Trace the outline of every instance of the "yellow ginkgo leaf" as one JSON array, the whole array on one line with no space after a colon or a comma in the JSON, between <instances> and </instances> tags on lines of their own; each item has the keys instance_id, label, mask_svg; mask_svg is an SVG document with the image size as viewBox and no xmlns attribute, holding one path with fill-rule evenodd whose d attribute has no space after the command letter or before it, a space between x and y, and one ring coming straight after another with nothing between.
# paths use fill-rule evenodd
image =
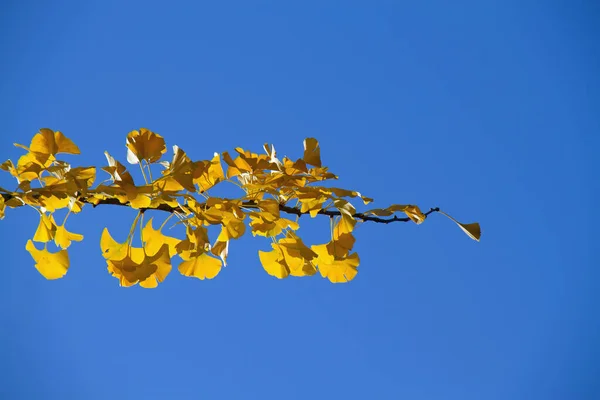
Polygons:
<instances>
[{"instance_id":1,"label":"yellow ginkgo leaf","mask_svg":"<svg viewBox=\"0 0 600 400\"><path fill-rule=\"evenodd\" d=\"M226 260L228 255L229 245L229 240L225 241L223 241L217 240L211 249L211 253L216 256L217 256L223 261L223 265L227 266Z\"/></svg>"},{"instance_id":2,"label":"yellow ginkgo leaf","mask_svg":"<svg viewBox=\"0 0 600 400\"><path fill-rule=\"evenodd\" d=\"M341 218L337 224L334 234L338 236L345 233L351 233L356 225L356 221L354 217L355 209L353 205L347 201L342 199L336 199L333 204L337 207L341 214Z\"/></svg>"},{"instance_id":3,"label":"yellow ginkgo leaf","mask_svg":"<svg viewBox=\"0 0 600 400\"><path fill-rule=\"evenodd\" d=\"M69 248L71 241L83 241L83 235L74 233L67 231L63 224L59 226L57 226L55 236L54 238L55 244L63 249Z\"/></svg>"},{"instance_id":4,"label":"yellow ginkgo leaf","mask_svg":"<svg viewBox=\"0 0 600 400\"><path fill-rule=\"evenodd\" d=\"M59 131L54 132L53 130L46 128L42 128L33 138L30 144L29 151L43 155L55 155L59 153L80 154L80 150L74 143ZM21 147L27 148L21 145L17 145Z\"/></svg>"},{"instance_id":5,"label":"yellow ginkgo leaf","mask_svg":"<svg viewBox=\"0 0 600 400\"><path fill-rule=\"evenodd\" d=\"M313 193L299 193L297 197L301 205L301 213L309 213L312 218L316 217L321 210L324 203L327 199L327 197L321 196L321 194L317 192Z\"/></svg>"},{"instance_id":6,"label":"yellow ginkgo leaf","mask_svg":"<svg viewBox=\"0 0 600 400\"><path fill-rule=\"evenodd\" d=\"M327 245L329 253L330 253L336 257L345 257L352 249L355 242L354 236L350 233L342 233L340 234L334 230L334 235L333 240L328 243Z\"/></svg>"},{"instance_id":7,"label":"yellow ginkgo leaf","mask_svg":"<svg viewBox=\"0 0 600 400\"><path fill-rule=\"evenodd\" d=\"M264 212L252 212L249 214L251 220L250 224L253 236L257 235L267 237L276 236L280 234L284 229L288 228L292 230L296 230L299 229L299 224L291 220L284 218L280 218L273 221L273 217L272 214Z\"/></svg>"},{"instance_id":8,"label":"yellow ginkgo leaf","mask_svg":"<svg viewBox=\"0 0 600 400\"><path fill-rule=\"evenodd\" d=\"M292 232L288 232L287 237L280 239L277 244L283 257L285 264L289 268L289 273L293 276L310 276L316 274L316 269L312 262L317 256L317 254L303 243L301 239Z\"/></svg>"},{"instance_id":9,"label":"yellow ginkgo leaf","mask_svg":"<svg viewBox=\"0 0 600 400\"><path fill-rule=\"evenodd\" d=\"M170 256L174 256L176 253L176 246L181 240L174 237L164 235L160 230L155 230L152 223L154 218L150 218L142 230L142 234L144 242L144 247L147 254L152 255L156 254L163 244L167 244Z\"/></svg>"},{"instance_id":10,"label":"yellow ginkgo leaf","mask_svg":"<svg viewBox=\"0 0 600 400\"><path fill-rule=\"evenodd\" d=\"M223 229L221 233L226 232L226 238L220 236L220 240L238 239L244 234L246 229L246 225L243 220L235 218L227 218L227 220L224 219L223 224L224 224Z\"/></svg>"},{"instance_id":11,"label":"yellow ginkgo leaf","mask_svg":"<svg viewBox=\"0 0 600 400\"><path fill-rule=\"evenodd\" d=\"M145 194L141 193L136 193L135 196L129 197L129 202L132 208L135 209L145 208L149 207L152 201L151 197Z\"/></svg>"},{"instance_id":12,"label":"yellow ginkgo leaf","mask_svg":"<svg viewBox=\"0 0 600 400\"><path fill-rule=\"evenodd\" d=\"M146 288L156 288L159 283L163 282L170 272L172 268L171 264L170 249L169 245L166 243L152 256L153 262L156 266L156 271L144 280L140 281L139 286Z\"/></svg>"},{"instance_id":13,"label":"yellow ginkgo leaf","mask_svg":"<svg viewBox=\"0 0 600 400\"><path fill-rule=\"evenodd\" d=\"M333 283L345 283L351 281L357 274L357 268L360 261L357 253L352 253L346 258L339 260L335 260L329 264L317 261L319 270L324 279L326 277Z\"/></svg>"},{"instance_id":14,"label":"yellow ginkgo leaf","mask_svg":"<svg viewBox=\"0 0 600 400\"><path fill-rule=\"evenodd\" d=\"M328 278L333 283L343 283L351 281L357 274L357 268L360 262L358 254L354 253L341 257L338 256L333 253L334 248L329 244L319 245L311 246L312 250L318 255L316 261L319 271L324 278Z\"/></svg>"},{"instance_id":15,"label":"yellow ginkgo leaf","mask_svg":"<svg viewBox=\"0 0 600 400\"><path fill-rule=\"evenodd\" d=\"M214 278L221 270L221 262L220 260L210 256L206 253L202 253L196 256L190 258L180 263L178 269L182 275L190 277L195 277L202 280Z\"/></svg>"},{"instance_id":16,"label":"yellow ginkgo leaf","mask_svg":"<svg viewBox=\"0 0 600 400\"><path fill-rule=\"evenodd\" d=\"M289 277L290 271L286 264L285 264L283 256L280 250L277 246L273 244L273 250L268 252L264 251L259 251L259 258L262 265L264 269L269 275L277 277L279 279L283 279Z\"/></svg>"},{"instance_id":17,"label":"yellow ginkgo leaf","mask_svg":"<svg viewBox=\"0 0 600 400\"><path fill-rule=\"evenodd\" d=\"M182 259L188 260L208 250L210 246L207 229L203 226L199 226L195 228L192 228L188 226L186 230L186 238L182 240L176 245L175 250Z\"/></svg>"},{"instance_id":18,"label":"yellow ginkgo leaf","mask_svg":"<svg viewBox=\"0 0 600 400\"><path fill-rule=\"evenodd\" d=\"M163 137L145 128L141 128L139 131L135 130L130 132L127 136L126 142L127 150L127 159L129 163L134 164L138 163L142 160L145 160L150 163L153 163L159 160L166 151L166 145Z\"/></svg>"},{"instance_id":19,"label":"yellow ginkgo leaf","mask_svg":"<svg viewBox=\"0 0 600 400\"><path fill-rule=\"evenodd\" d=\"M34 235L33 240L37 242L46 242L50 241L54 239L57 228L53 218L51 215L49 216L45 214L40 214L40 221L38 225L37 229Z\"/></svg>"},{"instance_id":20,"label":"yellow ginkgo leaf","mask_svg":"<svg viewBox=\"0 0 600 400\"><path fill-rule=\"evenodd\" d=\"M227 178L231 178L247 172L251 172L252 168L247 162L240 157L238 157L234 160L228 152L222 152L223 160L228 166L227 172L226 174Z\"/></svg>"},{"instance_id":21,"label":"yellow ginkgo leaf","mask_svg":"<svg viewBox=\"0 0 600 400\"><path fill-rule=\"evenodd\" d=\"M161 164L167 168L162 173L162 177L157 179L153 182L154 186L164 192L176 192L185 189L191 192L197 191L194 185L192 172L194 165L184 151L175 144L173 147L173 157L171 162L161 162Z\"/></svg>"},{"instance_id":22,"label":"yellow ginkgo leaf","mask_svg":"<svg viewBox=\"0 0 600 400\"><path fill-rule=\"evenodd\" d=\"M220 155L218 153L214 153L212 160L208 161L204 161L196 163L196 167L193 173L193 183L198 184L200 192L206 191L218 183L225 179L224 172L221 163Z\"/></svg>"},{"instance_id":23,"label":"yellow ginkgo leaf","mask_svg":"<svg viewBox=\"0 0 600 400\"><path fill-rule=\"evenodd\" d=\"M31 240L27 240L26 249L29 252L36 263L35 266L39 273L49 280L52 280L61 278L67 273L69 266L69 261L68 252L65 250L61 250L55 253L48 252L46 249L40 250L37 249Z\"/></svg>"},{"instance_id":24,"label":"yellow ginkgo leaf","mask_svg":"<svg viewBox=\"0 0 600 400\"><path fill-rule=\"evenodd\" d=\"M392 205L385 209L394 212L398 211L403 212L415 223L420 224L425 221L426 217L421 211L418 206L414 205ZM381 212L375 215L383 215ZM377 210L371 210L371 213L376 214L372 212Z\"/></svg>"},{"instance_id":25,"label":"yellow ginkgo leaf","mask_svg":"<svg viewBox=\"0 0 600 400\"><path fill-rule=\"evenodd\" d=\"M464 224L459 222L455 219L449 215L441 211L437 211L450 219L458 225L468 236L474 240L479 241L481 236L481 229L479 223L474 223Z\"/></svg>"},{"instance_id":26,"label":"yellow ginkgo leaf","mask_svg":"<svg viewBox=\"0 0 600 400\"><path fill-rule=\"evenodd\" d=\"M5 202L4 197L0 195L0 220L4 218L5 214L5 209L6 205Z\"/></svg>"},{"instance_id":27,"label":"yellow ginkgo leaf","mask_svg":"<svg viewBox=\"0 0 600 400\"><path fill-rule=\"evenodd\" d=\"M117 260L121 260L126 257L128 250L127 243L120 243L114 240L110 234L107 228L104 228L103 232L102 232L100 244L103 255L105 259Z\"/></svg>"},{"instance_id":28,"label":"yellow ginkgo leaf","mask_svg":"<svg viewBox=\"0 0 600 400\"><path fill-rule=\"evenodd\" d=\"M271 244L273 250L269 252L263 251L259 251L259 258L263 267L267 273L280 279L286 278L290 275L298 277L315 275L316 269L312 261L317 257L317 254L303 243L301 239L290 230L285 237L281 239L276 243Z\"/></svg>"},{"instance_id":29,"label":"yellow ginkgo leaf","mask_svg":"<svg viewBox=\"0 0 600 400\"><path fill-rule=\"evenodd\" d=\"M304 141L304 153L303 160L308 164L312 165L316 167L321 167L320 149L318 141L314 138L306 138Z\"/></svg>"},{"instance_id":30,"label":"yellow ginkgo leaf","mask_svg":"<svg viewBox=\"0 0 600 400\"><path fill-rule=\"evenodd\" d=\"M40 200L47 212L53 212L59 209L66 208L70 205L71 198L68 194L59 192L49 195L41 196Z\"/></svg>"},{"instance_id":31,"label":"yellow ginkgo leaf","mask_svg":"<svg viewBox=\"0 0 600 400\"><path fill-rule=\"evenodd\" d=\"M171 266L168 245L164 244L161 248L155 255L149 256L145 254L142 248L130 247L124 258L120 260L107 259L108 271L119 280L121 286L127 287L132 286L139 282L145 282L142 287L149 288L156 287L158 282L162 282L171 269Z\"/></svg>"},{"instance_id":32,"label":"yellow ginkgo leaf","mask_svg":"<svg viewBox=\"0 0 600 400\"><path fill-rule=\"evenodd\" d=\"M126 167L113 157L106 151L104 153L106 158L109 165L107 167L103 167L102 170L103 170L111 175L111 177L115 183L120 183L122 187L126 187L130 185L134 187L134 182L133 178L129 172L127 171Z\"/></svg>"}]
</instances>

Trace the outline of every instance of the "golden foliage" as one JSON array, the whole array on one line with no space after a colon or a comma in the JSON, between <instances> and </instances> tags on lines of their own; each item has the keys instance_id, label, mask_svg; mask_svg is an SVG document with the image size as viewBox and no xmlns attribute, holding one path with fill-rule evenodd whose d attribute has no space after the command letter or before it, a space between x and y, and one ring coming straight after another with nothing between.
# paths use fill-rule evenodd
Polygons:
<instances>
[{"instance_id":1,"label":"golden foliage","mask_svg":"<svg viewBox=\"0 0 600 400\"><path fill-rule=\"evenodd\" d=\"M421 225L432 212L440 212L452 220L472 239L479 241L482 232L478 223L463 224L436 208L423 213L417 205L395 205L358 212L350 200L358 198L366 205L374 200L355 191L318 185L324 181L338 178L322 165L320 144L313 138L305 139L303 157L296 160L286 158L278 159L273 145L265 144L263 155L237 147L233 158L228 152L215 153L211 159L194 161L178 146L174 146L171 161L160 161L167 150L165 140L161 135L144 128L132 131L126 137L127 161L140 167L143 183L137 184L125 166L105 151L107 165L99 168L108 174L108 179L94 188L97 167L74 167L57 157L58 153L80 154L79 148L61 132L43 128L32 138L29 146L14 144L27 151L15 164L10 160L3 162L0 167L18 181L16 192L0 188L0 219L4 218L6 208L15 208L27 205L39 211L39 222L31 240L27 240L26 249L31 255L40 274L47 279L59 279L67 273L69 266L68 249L73 242L83 240L83 235L68 231L65 224L70 215L81 212L86 204L95 206L108 204L125 206L138 210L125 242L117 242L105 227L102 233L100 245L109 273L119 280L121 286L157 287L172 270L171 259L177 255L182 259L177 269L182 275L203 280L215 278L226 264L230 242L244 236L248 225L252 235L271 238L271 251L259 251L259 260L266 272L277 278L312 276L318 272L333 283L352 281L358 273L359 255L352 251L355 243L354 231L358 222L386 223L409 220ZM328 243L307 246L295 232L300 228L299 217L306 214L314 218L321 215L329 217L331 222L331 239ZM239 198L225 198L211 195L213 187L223 182L233 184L244 192ZM174 216L178 225L184 225L186 234L183 239L165 235L163 230L167 220ZM160 227L155 230L152 217L143 225L145 212L159 210L170 214ZM210 226L220 227L213 246L208 238ZM54 213L64 209L66 213L63 224L57 225ZM140 235L141 247L131 246L136 232ZM52 242L59 249L55 252L48 251L47 245ZM37 249L33 242L45 243L42 250ZM403 213L407 217L399 217L395 213Z\"/></svg>"}]
</instances>

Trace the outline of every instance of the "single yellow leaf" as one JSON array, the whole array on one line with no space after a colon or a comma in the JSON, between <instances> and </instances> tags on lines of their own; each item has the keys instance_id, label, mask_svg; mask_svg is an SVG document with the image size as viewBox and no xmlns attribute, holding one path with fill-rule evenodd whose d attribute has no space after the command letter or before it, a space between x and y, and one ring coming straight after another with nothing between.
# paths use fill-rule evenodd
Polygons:
<instances>
[{"instance_id":1,"label":"single yellow leaf","mask_svg":"<svg viewBox=\"0 0 600 400\"><path fill-rule=\"evenodd\" d=\"M187 260L181 262L178 268L182 275L190 277L195 277L202 280L214 278L221 270L221 261L204 253L203 253L195 257L192 257Z\"/></svg>"},{"instance_id":2,"label":"single yellow leaf","mask_svg":"<svg viewBox=\"0 0 600 400\"><path fill-rule=\"evenodd\" d=\"M123 259L119 260L107 259L108 272L119 280L121 286L126 287L132 286L139 282L141 286L147 288L151 288L156 287L158 282L162 282L171 270L171 266L168 245L164 244L161 248L155 255L149 256L145 254L142 248L138 248L132 247L128 249L129 253ZM140 283L144 281L144 286Z\"/></svg>"},{"instance_id":3,"label":"single yellow leaf","mask_svg":"<svg viewBox=\"0 0 600 400\"><path fill-rule=\"evenodd\" d=\"M272 221L273 220L280 218L280 206L277 200L273 199L264 199L266 200L261 200L257 202L259 209L265 213L270 213L273 217Z\"/></svg>"},{"instance_id":4,"label":"single yellow leaf","mask_svg":"<svg viewBox=\"0 0 600 400\"><path fill-rule=\"evenodd\" d=\"M37 154L36 153L28 152L28 153L20 157L17 163L16 171L18 179L21 181L30 181L39 178L41 174L52 162L52 158Z\"/></svg>"},{"instance_id":5,"label":"single yellow leaf","mask_svg":"<svg viewBox=\"0 0 600 400\"><path fill-rule=\"evenodd\" d=\"M27 240L26 249L30 254L36 263L35 266L39 273L49 280L52 280L61 278L67 273L69 266L68 252L65 250L61 250L55 253L48 252L46 249L40 250L37 249L31 240Z\"/></svg>"},{"instance_id":6,"label":"single yellow leaf","mask_svg":"<svg viewBox=\"0 0 600 400\"><path fill-rule=\"evenodd\" d=\"M336 257L345 257L352 249L355 242L354 236L350 233L341 233L334 231L334 236L332 241L327 244L328 251Z\"/></svg>"},{"instance_id":7,"label":"single yellow leaf","mask_svg":"<svg viewBox=\"0 0 600 400\"><path fill-rule=\"evenodd\" d=\"M44 208L49 212L53 212L59 209L66 208L70 205L71 197L65 193L55 192L45 196L41 196L40 201Z\"/></svg>"},{"instance_id":8,"label":"single yellow leaf","mask_svg":"<svg viewBox=\"0 0 600 400\"><path fill-rule=\"evenodd\" d=\"M221 241L217 240L211 249L211 253L216 256L217 256L223 261L223 265L227 265L226 261L228 254L228 252L229 240L225 241Z\"/></svg>"},{"instance_id":9,"label":"single yellow leaf","mask_svg":"<svg viewBox=\"0 0 600 400\"><path fill-rule=\"evenodd\" d=\"M130 132L127 136L126 142L127 150L127 159L129 163L134 164L139 163L141 159L151 163L157 162L166 151L166 145L163 137L145 128L141 128L139 131L135 130Z\"/></svg>"},{"instance_id":10,"label":"single yellow leaf","mask_svg":"<svg viewBox=\"0 0 600 400\"><path fill-rule=\"evenodd\" d=\"M46 242L50 241L54 239L57 228L53 218L51 215L49 216L45 214L40 214L40 221L38 225L37 229L34 235L33 240L37 242Z\"/></svg>"},{"instance_id":11,"label":"single yellow leaf","mask_svg":"<svg viewBox=\"0 0 600 400\"><path fill-rule=\"evenodd\" d=\"M32 152L42 155L55 155L59 153L80 154L79 148L69 139L59 131L54 132L53 130L46 128L42 128L33 138L28 149L26 147L19 145L19 147L22 147Z\"/></svg>"},{"instance_id":12,"label":"single yellow leaf","mask_svg":"<svg viewBox=\"0 0 600 400\"><path fill-rule=\"evenodd\" d=\"M308 138L304 140L304 153L303 160L308 164L312 165L316 167L321 167L320 149L318 141L314 138Z\"/></svg>"},{"instance_id":13,"label":"single yellow leaf","mask_svg":"<svg viewBox=\"0 0 600 400\"><path fill-rule=\"evenodd\" d=\"M193 182L199 185L199 191L203 192L209 189L218 183L225 179L220 157L218 153L214 153L213 159L209 161L204 161L197 164L197 167L193 173Z\"/></svg>"},{"instance_id":14,"label":"single yellow leaf","mask_svg":"<svg viewBox=\"0 0 600 400\"><path fill-rule=\"evenodd\" d=\"M303 243L301 239L292 232L288 232L287 237L279 240L277 244L291 275L294 276L310 276L316 274L316 269L312 262L317 256L317 254Z\"/></svg>"},{"instance_id":15,"label":"single yellow leaf","mask_svg":"<svg viewBox=\"0 0 600 400\"><path fill-rule=\"evenodd\" d=\"M162 172L163 176L153 182L154 186L163 191L167 191L177 192L183 189L185 189L191 192L197 191L194 185L192 172L194 165L184 151L174 144L173 149L173 158L171 162L162 162L160 163L167 168Z\"/></svg>"},{"instance_id":16,"label":"single yellow leaf","mask_svg":"<svg viewBox=\"0 0 600 400\"><path fill-rule=\"evenodd\" d=\"M109 232L107 228L104 228L103 232L102 232L100 244L102 252L105 259L117 260L121 260L127 256L128 247L126 242L124 243L119 243L113 239Z\"/></svg>"},{"instance_id":17,"label":"single yellow leaf","mask_svg":"<svg viewBox=\"0 0 600 400\"><path fill-rule=\"evenodd\" d=\"M315 262L322 276L327 278L333 283L342 283L350 281L356 276L359 263L359 257L357 253L350 254L340 246L341 242L337 242L333 241L326 244L310 246L317 255Z\"/></svg>"},{"instance_id":18,"label":"single yellow leaf","mask_svg":"<svg viewBox=\"0 0 600 400\"><path fill-rule=\"evenodd\" d=\"M68 248L72 241L83 241L83 235L74 233L67 231L64 225L56 226L56 231L54 239L56 245L64 249Z\"/></svg>"},{"instance_id":19,"label":"single yellow leaf","mask_svg":"<svg viewBox=\"0 0 600 400\"><path fill-rule=\"evenodd\" d=\"M208 250L210 246L207 229L203 226L197 226L195 229L188 226L186 230L186 238L180 241L176 246L176 251L183 260L188 260Z\"/></svg>"},{"instance_id":20,"label":"single yellow leaf","mask_svg":"<svg viewBox=\"0 0 600 400\"><path fill-rule=\"evenodd\" d=\"M337 207L341 214L341 218L336 225L334 232L335 237L345 233L351 233L356 225L356 221L354 217L355 209L353 205L349 202L345 200L341 199L335 199L333 204Z\"/></svg>"},{"instance_id":21,"label":"single yellow leaf","mask_svg":"<svg viewBox=\"0 0 600 400\"><path fill-rule=\"evenodd\" d=\"M104 153L106 158L109 165L105 167L101 169L110 174L114 182L127 185L135 186L133 178L124 165L123 165L106 151Z\"/></svg>"},{"instance_id":22,"label":"single yellow leaf","mask_svg":"<svg viewBox=\"0 0 600 400\"><path fill-rule=\"evenodd\" d=\"M164 244L168 244L169 255L173 256L177 253L176 248L177 244L182 241L174 237L164 235L160 230L155 230L153 227L153 218L150 218L142 230L142 235L144 242L144 247L147 254L152 255L156 254L160 250Z\"/></svg>"},{"instance_id":23,"label":"single yellow leaf","mask_svg":"<svg viewBox=\"0 0 600 400\"><path fill-rule=\"evenodd\" d=\"M272 214L264 212L251 212L249 215L251 220L250 225L254 236L258 235L266 237L276 236L280 234L284 229L289 228L293 230L299 229L299 224L289 219L281 218L274 220Z\"/></svg>"},{"instance_id":24,"label":"single yellow leaf","mask_svg":"<svg viewBox=\"0 0 600 400\"><path fill-rule=\"evenodd\" d=\"M222 153L224 163L225 162L228 166L227 173L226 175L228 179L239 175L243 173L251 172L252 168L247 161L242 158L238 156L234 161L227 151Z\"/></svg>"},{"instance_id":25,"label":"single yellow leaf","mask_svg":"<svg viewBox=\"0 0 600 400\"><path fill-rule=\"evenodd\" d=\"M441 211L437 211L450 219L458 225L468 236L474 240L479 241L481 236L481 229L479 223L474 223L464 224L459 222L455 219L449 215Z\"/></svg>"},{"instance_id":26,"label":"single yellow leaf","mask_svg":"<svg viewBox=\"0 0 600 400\"><path fill-rule=\"evenodd\" d=\"M359 264L359 257L357 253L353 253L341 260L336 260L330 264L322 263L318 264L319 270L324 279L326 277L333 283L345 283L351 281L357 274L357 268Z\"/></svg>"},{"instance_id":27,"label":"single yellow leaf","mask_svg":"<svg viewBox=\"0 0 600 400\"><path fill-rule=\"evenodd\" d=\"M283 256L276 245L272 243L273 247L273 250L268 252L264 251L259 251L259 258L262 265L265 270L269 275L277 277L279 279L283 279L288 277L290 273L289 269L285 263L281 262L283 260Z\"/></svg>"},{"instance_id":28,"label":"single yellow leaf","mask_svg":"<svg viewBox=\"0 0 600 400\"><path fill-rule=\"evenodd\" d=\"M344 283L350 281L356 276L359 263L359 257L357 253L353 253L342 257L338 257L332 252L333 248L330 244L311 246L312 250L318 255L316 261L319 271L324 278L328 278L333 283Z\"/></svg>"},{"instance_id":29,"label":"single yellow leaf","mask_svg":"<svg viewBox=\"0 0 600 400\"><path fill-rule=\"evenodd\" d=\"M134 195L136 196L128 197L130 205L134 209L146 208L149 207L152 201L151 197L145 194L141 193L137 193Z\"/></svg>"},{"instance_id":30,"label":"single yellow leaf","mask_svg":"<svg viewBox=\"0 0 600 400\"><path fill-rule=\"evenodd\" d=\"M403 212L415 223L420 224L425 221L426 217L421 211L418 206L414 205L392 205L385 209L394 212L398 211ZM373 213L377 210L371 210L371 213ZM384 215L379 213L378 215Z\"/></svg>"},{"instance_id":31,"label":"single yellow leaf","mask_svg":"<svg viewBox=\"0 0 600 400\"><path fill-rule=\"evenodd\" d=\"M146 279L139 282L139 286L146 288L156 288L159 283L163 282L170 272L172 268L171 263L170 253L170 249L169 245L165 243L156 253L153 257L153 262L157 267L155 272Z\"/></svg>"}]
</instances>

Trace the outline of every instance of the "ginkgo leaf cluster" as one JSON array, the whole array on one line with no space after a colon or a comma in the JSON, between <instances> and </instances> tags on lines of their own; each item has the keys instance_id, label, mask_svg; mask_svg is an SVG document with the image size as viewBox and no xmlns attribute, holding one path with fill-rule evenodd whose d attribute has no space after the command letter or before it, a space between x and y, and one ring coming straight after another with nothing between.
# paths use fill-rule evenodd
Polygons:
<instances>
[{"instance_id":1,"label":"ginkgo leaf cluster","mask_svg":"<svg viewBox=\"0 0 600 400\"><path fill-rule=\"evenodd\" d=\"M167 160L167 147L163 136L144 128L132 131L126 136L126 159L128 164L140 167L136 179L127 167L107 152L105 166L74 166L58 157L62 154L79 155L81 150L61 132L45 128L34 135L29 145L14 144L26 152L15 162L7 159L0 167L16 179L16 188L12 190L0 188L0 218L4 218L6 208L28 207L38 213L40 222L25 246L41 275L48 279L63 278L70 266L68 250L72 244L83 240L83 235L67 230L68 219L85 209L103 205L119 205L134 209L130 231L116 234L126 238L122 241L115 240L106 226L102 232L100 246L108 271L124 287L136 285L146 288L156 288L172 272L172 260L177 259L179 274L204 280L215 278L226 264L231 243L249 232L270 241L270 249L260 250L257 260L268 274L278 278L311 276L317 274L335 283L352 281L357 275L360 259L354 248L355 230L361 223L424 222L430 214L438 212L450 218L471 238L478 241L481 234L479 223L462 224L435 207L424 213L414 204L399 204L357 212L353 201L360 200L365 206L374 201L353 190L334 187L324 183L338 178L322 164L319 142L313 138L306 138L302 158L278 158L273 145L264 144L262 154L236 147L233 152L214 153L210 159L194 161L179 145L172 146L172 155ZM331 240L326 243L307 243L298 234L302 214L315 218L321 216L329 221ZM212 187L230 184L240 189L240 196L233 198L215 196ZM185 228L185 236L180 238L163 234L164 227L170 218ZM163 211L166 217L156 229L153 217L144 222L145 213L152 210ZM56 221L56 212L62 210L66 214L60 225ZM94 187L98 172L104 174L105 180ZM209 239L210 227L219 233ZM139 238L140 247L132 245Z\"/></svg>"}]
</instances>

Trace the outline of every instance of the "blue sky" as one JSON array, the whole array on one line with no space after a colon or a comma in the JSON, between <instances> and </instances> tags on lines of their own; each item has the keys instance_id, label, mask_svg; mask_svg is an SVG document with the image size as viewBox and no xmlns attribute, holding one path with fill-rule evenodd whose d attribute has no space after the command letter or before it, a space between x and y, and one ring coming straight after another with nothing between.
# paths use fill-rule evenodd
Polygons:
<instances>
[{"instance_id":1,"label":"blue sky","mask_svg":"<svg viewBox=\"0 0 600 400\"><path fill-rule=\"evenodd\" d=\"M591 245L599 215L592 202L598 191L599 106L598 7L593 2L491 1L451 2L158 2L154 1L50 2L15 1L4 4L0 22L0 107L2 160L22 154L13 142L27 143L41 126L60 130L77 143L83 155L67 159L78 165L105 165L104 149L125 162L125 136L131 130L147 126L200 160L237 146L260 152L263 142L273 142L281 155L300 157L305 136L320 139L324 164L340 176L339 184L375 198L375 207L402 202L442 208L463 222L480 221L484 231L481 243L473 242L439 214L422 224L360 225L356 232L361 264L355 281L337 286L319 277L279 281L262 271L256 251L270 248L267 240L249 237L232 244L227 268L211 282L185 278L174 271L158 289L123 288L108 274L98 243L104 226L124 238L135 213L127 209L99 207L69 218L69 227L86 238L70 247L71 268L64 279L49 282L38 274L24 244L35 232L37 217L32 209L9 210L0 225L4 271L0 286L0 368L4 398L41 399L295 399L316 398L373 399L600 399L600 345L598 255ZM308 244L327 241L328 221L311 221L298 232ZM5 173L0 186L10 183Z\"/></svg>"}]
</instances>

